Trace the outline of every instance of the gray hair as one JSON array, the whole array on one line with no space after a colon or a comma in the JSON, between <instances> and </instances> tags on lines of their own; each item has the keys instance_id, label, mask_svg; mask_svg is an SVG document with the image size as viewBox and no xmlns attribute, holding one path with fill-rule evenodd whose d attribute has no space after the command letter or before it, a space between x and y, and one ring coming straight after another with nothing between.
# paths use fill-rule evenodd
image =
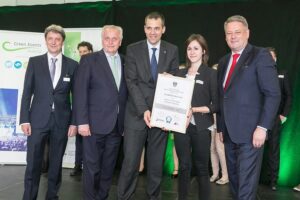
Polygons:
<instances>
[{"instance_id":1,"label":"gray hair","mask_svg":"<svg viewBox=\"0 0 300 200\"><path fill-rule=\"evenodd\" d=\"M226 32L226 27L228 23L235 22L241 22L248 30L248 24L246 18L242 17L244 16L239 15L235 15L233 16L232 16L228 18L227 19L224 23L224 29Z\"/></svg>"},{"instance_id":2,"label":"gray hair","mask_svg":"<svg viewBox=\"0 0 300 200\"><path fill-rule=\"evenodd\" d=\"M105 25L104 27L103 25L102 32L102 39L104 35L105 30L106 32L107 30L108 29L113 29L118 31L120 35L120 38L122 41L123 37L123 31L122 27L114 25Z\"/></svg>"},{"instance_id":3,"label":"gray hair","mask_svg":"<svg viewBox=\"0 0 300 200\"><path fill-rule=\"evenodd\" d=\"M51 32L57 33L61 35L63 39L63 41L65 40L66 36L64 29L63 30L62 26L54 24L53 24L49 26L45 29L44 33L45 39L50 31Z\"/></svg>"}]
</instances>

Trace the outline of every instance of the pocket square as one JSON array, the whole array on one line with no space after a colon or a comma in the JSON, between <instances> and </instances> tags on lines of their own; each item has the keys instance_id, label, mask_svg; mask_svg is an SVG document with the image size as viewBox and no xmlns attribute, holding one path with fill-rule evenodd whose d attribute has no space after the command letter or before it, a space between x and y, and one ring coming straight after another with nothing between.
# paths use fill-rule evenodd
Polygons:
<instances>
[{"instance_id":1,"label":"pocket square","mask_svg":"<svg viewBox=\"0 0 300 200\"><path fill-rule=\"evenodd\" d=\"M278 77L279 78L284 78L284 75L279 74Z\"/></svg>"}]
</instances>

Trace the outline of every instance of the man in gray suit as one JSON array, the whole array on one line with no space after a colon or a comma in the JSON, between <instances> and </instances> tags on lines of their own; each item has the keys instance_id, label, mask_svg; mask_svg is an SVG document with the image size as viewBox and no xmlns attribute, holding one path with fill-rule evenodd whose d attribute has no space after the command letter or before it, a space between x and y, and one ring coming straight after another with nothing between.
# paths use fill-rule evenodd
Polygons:
<instances>
[{"instance_id":1,"label":"man in gray suit","mask_svg":"<svg viewBox=\"0 0 300 200\"><path fill-rule=\"evenodd\" d=\"M178 48L171 44L160 39L165 31L165 23L164 16L157 12L152 12L145 17L145 24L144 29L147 39L130 45L127 48L125 64L125 77L129 93L125 114L124 147L124 157L118 185L118 200L131 199L135 191L138 175L138 169L142 151L146 141L148 141L147 156L147 167L148 171L147 182L147 194L150 199L160 199L160 187L165 149L167 140L167 133L158 128L150 127L150 119L157 78L158 73L162 73L166 72L171 74L179 67Z\"/></svg>"}]
</instances>

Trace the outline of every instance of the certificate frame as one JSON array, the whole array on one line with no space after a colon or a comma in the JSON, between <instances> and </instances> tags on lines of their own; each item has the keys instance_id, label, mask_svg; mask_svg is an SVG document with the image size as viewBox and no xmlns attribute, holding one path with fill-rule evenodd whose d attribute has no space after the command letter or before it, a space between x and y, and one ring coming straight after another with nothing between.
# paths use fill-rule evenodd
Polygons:
<instances>
[{"instance_id":1,"label":"certificate frame","mask_svg":"<svg viewBox=\"0 0 300 200\"><path fill-rule=\"evenodd\" d=\"M152 109L151 119L150 123L151 127L163 128L168 130L177 132L182 133L186 133L186 126L188 118L188 114L191 106L191 102L194 88L195 81L193 79L189 79L170 75L159 74L158 77Z\"/></svg>"}]
</instances>

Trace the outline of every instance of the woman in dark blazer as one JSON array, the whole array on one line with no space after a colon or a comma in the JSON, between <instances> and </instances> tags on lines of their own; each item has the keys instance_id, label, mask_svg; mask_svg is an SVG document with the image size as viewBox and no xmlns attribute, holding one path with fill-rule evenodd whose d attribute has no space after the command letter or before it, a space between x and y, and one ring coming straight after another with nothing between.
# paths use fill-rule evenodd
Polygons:
<instances>
[{"instance_id":1,"label":"woman in dark blazer","mask_svg":"<svg viewBox=\"0 0 300 200\"><path fill-rule=\"evenodd\" d=\"M209 167L210 144L210 134L213 124L213 114L218 110L217 95L217 72L207 66L208 57L208 49L206 41L200 34L193 34L186 40L186 68L178 70L176 74L177 76L189 78L195 80L195 84L194 89L189 116L189 124L187 124L187 129L186 134L179 133L175 133L175 145L179 160L179 174L178 197L179 200L183 200L187 199L190 182L190 176L193 162L195 166L195 171L199 187L199 199L204 199L208 200L210 197Z\"/></svg>"}]
</instances>

